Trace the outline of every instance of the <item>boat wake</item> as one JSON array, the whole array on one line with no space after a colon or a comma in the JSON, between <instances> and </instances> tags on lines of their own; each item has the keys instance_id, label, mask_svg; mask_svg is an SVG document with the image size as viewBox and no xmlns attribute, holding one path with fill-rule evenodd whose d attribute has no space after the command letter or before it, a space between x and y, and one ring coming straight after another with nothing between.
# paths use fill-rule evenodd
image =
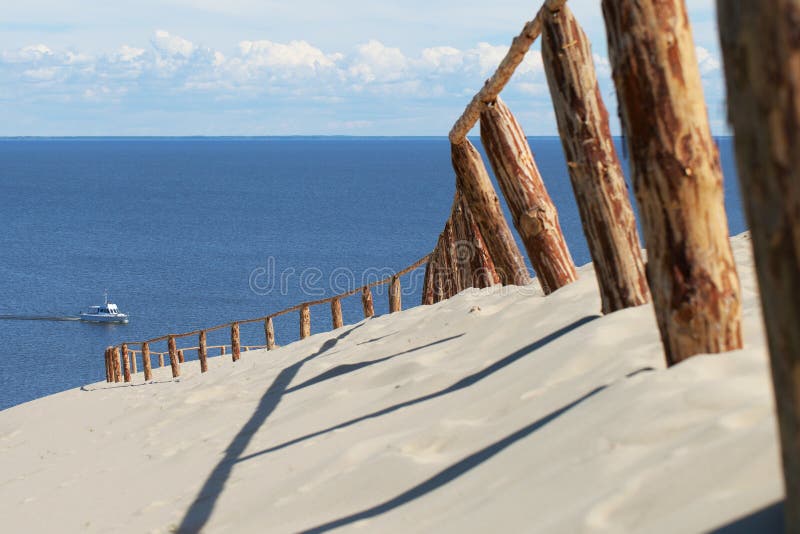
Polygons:
<instances>
[{"instance_id":1,"label":"boat wake","mask_svg":"<svg viewBox=\"0 0 800 534\"><path fill-rule=\"evenodd\" d=\"M79 321L81 317L75 316L52 316L30 315L0 315L0 320L24 320L47 321Z\"/></svg>"}]
</instances>

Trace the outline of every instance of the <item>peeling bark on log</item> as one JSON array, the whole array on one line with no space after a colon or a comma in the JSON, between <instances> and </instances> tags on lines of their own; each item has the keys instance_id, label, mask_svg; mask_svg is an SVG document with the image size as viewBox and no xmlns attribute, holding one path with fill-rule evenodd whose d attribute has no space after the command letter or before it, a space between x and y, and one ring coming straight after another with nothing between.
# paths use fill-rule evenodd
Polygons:
<instances>
[{"instance_id":1,"label":"peeling bark on log","mask_svg":"<svg viewBox=\"0 0 800 534\"><path fill-rule=\"evenodd\" d=\"M389 287L389 307L390 313L394 313L402 311L402 300L400 280L398 276L394 276L391 281Z\"/></svg>"},{"instance_id":2,"label":"peeling bark on log","mask_svg":"<svg viewBox=\"0 0 800 534\"><path fill-rule=\"evenodd\" d=\"M127 345L123 343L121 348L123 365L124 381L127 382L131 382L130 356Z\"/></svg>"},{"instance_id":3,"label":"peeling bark on log","mask_svg":"<svg viewBox=\"0 0 800 534\"><path fill-rule=\"evenodd\" d=\"M207 335L206 331L202 331L199 333L198 352L198 358L200 362L201 368L201 373L204 373L208 371L207 352Z\"/></svg>"},{"instance_id":4,"label":"peeling bark on log","mask_svg":"<svg viewBox=\"0 0 800 534\"><path fill-rule=\"evenodd\" d=\"M423 291L423 304L432 304L449 298L467 288L474 287L481 288L496 284L500 280L469 206L464 195L457 189L449 218L428 263Z\"/></svg>"},{"instance_id":5,"label":"peeling bark on log","mask_svg":"<svg viewBox=\"0 0 800 534\"><path fill-rule=\"evenodd\" d=\"M301 306L300 315L300 339L304 339L310 336L311 328L310 309L308 305Z\"/></svg>"},{"instance_id":6,"label":"peeling bark on log","mask_svg":"<svg viewBox=\"0 0 800 534\"><path fill-rule=\"evenodd\" d=\"M365 287L362 292L362 305L363 309L364 317L368 319L374 316L374 308L373 299L371 291L369 287Z\"/></svg>"},{"instance_id":7,"label":"peeling bark on log","mask_svg":"<svg viewBox=\"0 0 800 534\"><path fill-rule=\"evenodd\" d=\"M569 8L565 5L558 11L543 14L542 55L559 130L584 231L594 265L601 296L603 314L649 302L649 292L635 219L621 165L611 137L608 112L603 102L595 71L590 42Z\"/></svg>"},{"instance_id":8,"label":"peeling bark on log","mask_svg":"<svg viewBox=\"0 0 800 534\"><path fill-rule=\"evenodd\" d=\"M239 360L241 351L240 346L240 328L238 323L233 323L231 326L231 349L232 361L235 362Z\"/></svg>"},{"instance_id":9,"label":"peeling bark on log","mask_svg":"<svg viewBox=\"0 0 800 534\"><path fill-rule=\"evenodd\" d=\"M341 302L339 298L334 298L331 302L331 309L332 321L333 329L337 329L343 327L344 324L343 321Z\"/></svg>"},{"instance_id":10,"label":"peeling bark on log","mask_svg":"<svg viewBox=\"0 0 800 534\"><path fill-rule=\"evenodd\" d=\"M267 350L275 350L275 337L273 319L269 316L265 321L265 336L266 340Z\"/></svg>"},{"instance_id":11,"label":"peeling bark on log","mask_svg":"<svg viewBox=\"0 0 800 534\"><path fill-rule=\"evenodd\" d=\"M531 281L526 265L503 214L498 198L480 155L470 141L465 139L460 143L451 145L451 157L457 180L457 188L464 196L491 258L500 281L504 285L526 285Z\"/></svg>"},{"instance_id":12,"label":"peeling bark on log","mask_svg":"<svg viewBox=\"0 0 800 534\"><path fill-rule=\"evenodd\" d=\"M800 177L800 35L797 31L800 14L800 0L779 0L775 2L739 0L717 2L720 32L727 84L729 117L734 130L738 169L743 199L750 227L770 355L781 443L786 493L784 509L786 516L786 532L800 533L800 328Z\"/></svg>"},{"instance_id":13,"label":"peeling bark on log","mask_svg":"<svg viewBox=\"0 0 800 534\"><path fill-rule=\"evenodd\" d=\"M557 211L545 188L523 131L510 111L498 96L495 103L482 111L480 123L482 141L498 182L511 211L514 223L526 248L530 261L545 293L549 293L576 280L577 273L559 224Z\"/></svg>"},{"instance_id":14,"label":"peeling bark on log","mask_svg":"<svg viewBox=\"0 0 800 534\"><path fill-rule=\"evenodd\" d=\"M152 363L151 361L149 344L145 342L142 345L142 360L143 364L144 376L145 381L149 381L152 380Z\"/></svg>"},{"instance_id":15,"label":"peeling bark on log","mask_svg":"<svg viewBox=\"0 0 800 534\"><path fill-rule=\"evenodd\" d=\"M728 225L723 203L722 175L717 148L711 136L691 30L683 0L603 0L602 5L608 33L610 58L632 161L634 188L640 206L646 247L648 252L647 274L668 365L673 365L697 353L714 353L742 347L740 316L739 282L728 236Z\"/></svg>"},{"instance_id":16,"label":"peeling bark on log","mask_svg":"<svg viewBox=\"0 0 800 534\"><path fill-rule=\"evenodd\" d=\"M178 359L176 344L176 340L174 336L169 336L168 341L168 347L171 370L173 378L180 376L180 365Z\"/></svg>"}]
</instances>

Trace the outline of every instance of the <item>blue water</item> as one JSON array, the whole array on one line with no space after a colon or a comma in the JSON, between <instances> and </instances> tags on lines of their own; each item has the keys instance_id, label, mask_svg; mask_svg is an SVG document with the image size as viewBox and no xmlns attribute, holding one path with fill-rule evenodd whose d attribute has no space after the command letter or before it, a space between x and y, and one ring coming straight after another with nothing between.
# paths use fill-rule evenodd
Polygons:
<instances>
[{"instance_id":1,"label":"blue water","mask_svg":"<svg viewBox=\"0 0 800 534\"><path fill-rule=\"evenodd\" d=\"M103 351L105 346L265 315L300 302L332 294L330 276L335 274L338 289L360 284L382 270L402 268L431 251L450 211L454 184L446 138L132 139L7 139L0 142L0 316L74 317L81 308L101 302L103 290L132 318L129 325L96 325L75 321L0 320L0 409L104 378ZM577 265L590 261L558 139L532 138L531 143ZM745 230L736 183L730 139L720 139L731 234ZM276 319L277 343L284 344L298 338L297 315L293 314ZM312 332L330 329L327 305L312 309ZM242 344L264 344L262 325L242 326ZM356 295L343 303L346 323L361 319L360 299ZM407 287L406 306L419 303L422 269ZM386 293L376 291L376 313L387 312ZM226 330L209 336L209 344L229 343ZM270 287L268 272L274 264L274 272L284 274Z\"/></svg>"}]
</instances>

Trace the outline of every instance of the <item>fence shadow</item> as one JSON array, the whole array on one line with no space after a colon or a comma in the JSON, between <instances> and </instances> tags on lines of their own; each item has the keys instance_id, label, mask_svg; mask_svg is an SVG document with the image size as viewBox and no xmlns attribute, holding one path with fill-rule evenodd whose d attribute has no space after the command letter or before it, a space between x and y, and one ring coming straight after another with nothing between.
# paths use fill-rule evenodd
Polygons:
<instances>
[{"instance_id":1,"label":"fence shadow","mask_svg":"<svg viewBox=\"0 0 800 534\"><path fill-rule=\"evenodd\" d=\"M784 502L778 502L764 508L721 527L711 531L711 534L749 534L753 533L768 534L774 533L779 534L785 532L784 521Z\"/></svg>"},{"instance_id":2,"label":"fence shadow","mask_svg":"<svg viewBox=\"0 0 800 534\"><path fill-rule=\"evenodd\" d=\"M527 437L578 405L589 399L609 386L600 386L572 402L522 428L500 440L468 456L438 473L432 477L387 501L357 513L349 515L304 531L305 534L314 534L324 532L383 514L421 497L443 486L490 459L510 446L520 440Z\"/></svg>"},{"instance_id":3,"label":"fence shadow","mask_svg":"<svg viewBox=\"0 0 800 534\"><path fill-rule=\"evenodd\" d=\"M277 407L291 382L304 364L332 349L340 341L364 323L361 323L324 342L318 351L287 367L282 369L260 400L257 408L226 449L224 456L213 469L200 491L184 516L176 532L182 533L198 532L203 528L209 519L238 458L247 447L253 436Z\"/></svg>"},{"instance_id":4,"label":"fence shadow","mask_svg":"<svg viewBox=\"0 0 800 534\"><path fill-rule=\"evenodd\" d=\"M294 439L240 458L237 462L241 462L274 452L316 437L338 430L349 427L364 421L377 418L469 387L561 337L590 322L600 317L599 315L584 317L520 349L487 367L462 379L439 391L396 404L391 406Z\"/></svg>"}]
</instances>

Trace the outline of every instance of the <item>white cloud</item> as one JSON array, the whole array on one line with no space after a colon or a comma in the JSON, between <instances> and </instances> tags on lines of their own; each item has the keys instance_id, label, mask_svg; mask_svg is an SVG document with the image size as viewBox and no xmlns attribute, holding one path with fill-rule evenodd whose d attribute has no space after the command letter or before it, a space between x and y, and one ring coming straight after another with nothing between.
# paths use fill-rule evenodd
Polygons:
<instances>
[{"instance_id":1,"label":"white cloud","mask_svg":"<svg viewBox=\"0 0 800 534\"><path fill-rule=\"evenodd\" d=\"M157 30L151 38L151 42L155 49L161 54L168 57L181 56L179 57L188 58L195 52L196 48L193 43L181 37L172 35L168 32L163 30Z\"/></svg>"},{"instance_id":2,"label":"white cloud","mask_svg":"<svg viewBox=\"0 0 800 534\"><path fill-rule=\"evenodd\" d=\"M354 60L348 69L348 73L362 83L383 82L399 80L405 77L409 62L405 55L397 48L386 47L383 43L376 40L371 40L364 44L357 46Z\"/></svg>"},{"instance_id":3,"label":"white cloud","mask_svg":"<svg viewBox=\"0 0 800 534\"><path fill-rule=\"evenodd\" d=\"M712 55L708 49L699 46L695 48L701 76L705 76L720 70L721 65L719 59Z\"/></svg>"},{"instance_id":4,"label":"white cloud","mask_svg":"<svg viewBox=\"0 0 800 534\"><path fill-rule=\"evenodd\" d=\"M257 41L243 41L239 43L240 54L246 63L256 66L277 67L305 67L312 70L319 68L333 67L342 57L341 53L327 55L321 50L304 41L292 41L285 44L264 40Z\"/></svg>"}]
</instances>

